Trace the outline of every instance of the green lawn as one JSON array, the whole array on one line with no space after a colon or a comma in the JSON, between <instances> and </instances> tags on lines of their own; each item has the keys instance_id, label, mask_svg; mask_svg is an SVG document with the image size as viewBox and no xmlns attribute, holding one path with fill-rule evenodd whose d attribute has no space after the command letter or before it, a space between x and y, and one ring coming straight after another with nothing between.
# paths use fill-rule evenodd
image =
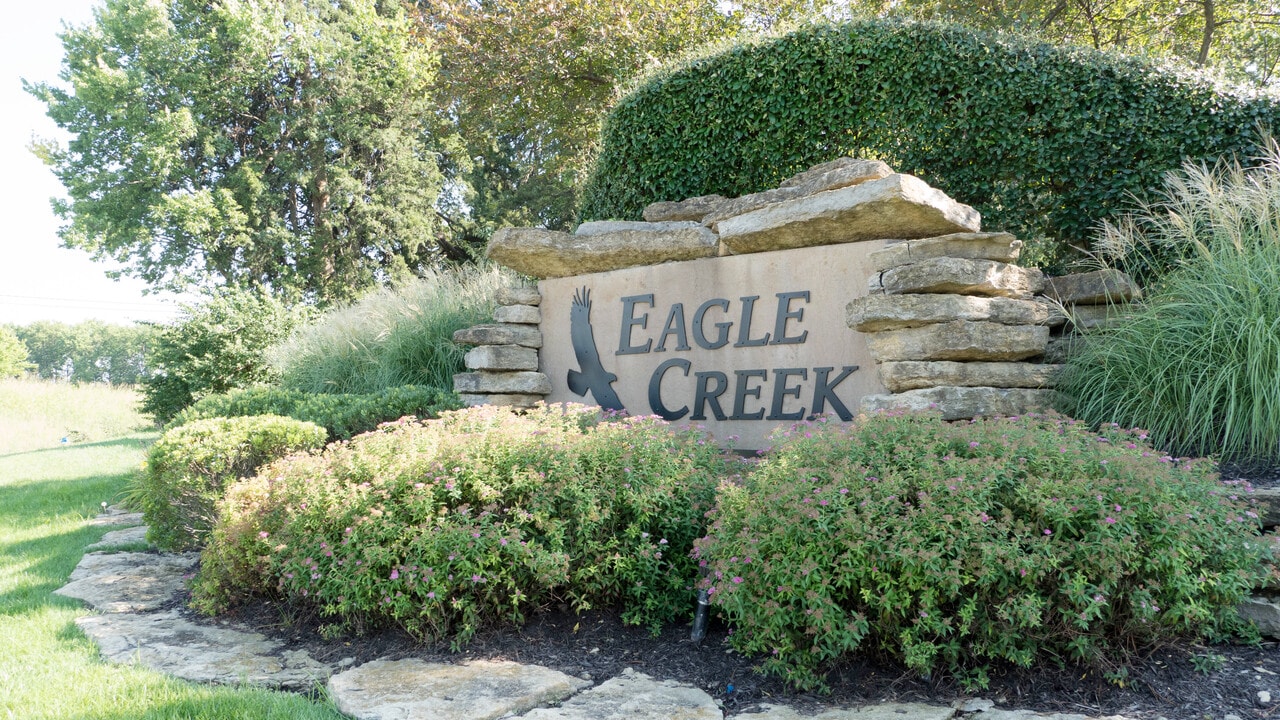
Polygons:
<instances>
[{"instance_id":1,"label":"green lawn","mask_svg":"<svg viewBox=\"0 0 1280 720\"><path fill-rule=\"evenodd\" d=\"M66 580L88 545L113 528L88 525L102 502L115 502L144 458L144 449L156 434L139 430L143 420L132 411L137 399L131 391L0 380L0 720L37 718L122 720L133 719L343 718L329 703L284 693L195 685L148 670L102 664L95 648L73 624L76 617L89 613L79 602L52 595ZM80 429L85 442L61 444L65 429Z\"/></svg>"}]
</instances>

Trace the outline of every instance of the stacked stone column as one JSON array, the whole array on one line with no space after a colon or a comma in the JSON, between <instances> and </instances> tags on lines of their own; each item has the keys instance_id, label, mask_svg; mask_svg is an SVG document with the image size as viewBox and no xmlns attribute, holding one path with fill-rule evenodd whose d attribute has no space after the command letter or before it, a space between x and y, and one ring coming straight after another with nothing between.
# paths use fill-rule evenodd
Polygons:
<instances>
[{"instance_id":1,"label":"stacked stone column","mask_svg":"<svg viewBox=\"0 0 1280 720\"><path fill-rule=\"evenodd\" d=\"M538 326L541 321L541 296L535 288L521 287L500 289L493 324L484 324L458 331L452 336L455 343L475 346L465 356L465 365L470 372L454 375L454 387L466 405L494 405L530 408L551 392L551 383L545 374L538 372L538 349L542 347L543 338Z\"/></svg>"},{"instance_id":2,"label":"stacked stone column","mask_svg":"<svg viewBox=\"0 0 1280 720\"><path fill-rule=\"evenodd\" d=\"M1007 233L959 233L941 237L904 241L870 255L870 293L847 305L848 326L864 333L883 385L893 394L864 397L862 411L889 409L937 410L947 419L1023 414L1051 406L1054 375L1060 366L1026 362L1044 355L1052 325L1066 321L1053 304L1037 296L1047 284L1041 271L1014 265L1023 243Z\"/></svg>"},{"instance_id":3,"label":"stacked stone column","mask_svg":"<svg viewBox=\"0 0 1280 720\"><path fill-rule=\"evenodd\" d=\"M1080 340L1079 333L1103 326L1119 318L1126 310L1127 302L1141 298L1140 291L1129 276L1118 270L1107 269L1069 275L1048 279L1044 294L1060 306L1065 314L1065 323L1056 329L1050 339L1046 357L1054 361L1061 361L1069 354L1072 344Z\"/></svg>"}]
</instances>

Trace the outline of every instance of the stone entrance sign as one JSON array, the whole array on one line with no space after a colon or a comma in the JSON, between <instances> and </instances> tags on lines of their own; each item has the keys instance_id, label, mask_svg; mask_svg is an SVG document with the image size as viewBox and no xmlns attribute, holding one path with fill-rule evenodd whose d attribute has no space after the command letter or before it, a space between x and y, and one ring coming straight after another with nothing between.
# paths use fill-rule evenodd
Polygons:
<instances>
[{"instance_id":1,"label":"stone entrance sign","mask_svg":"<svg viewBox=\"0 0 1280 720\"><path fill-rule=\"evenodd\" d=\"M669 420L703 424L722 442L750 450L768 446L767 436L777 427L823 413L847 420L857 413L862 396L885 393L863 334L849 329L844 315L848 301L867 294L868 254L886 246L883 239L826 246L667 263L540 281L543 346L539 352L539 369L551 382L550 402L582 402L639 415L655 414Z\"/></svg>"}]
</instances>

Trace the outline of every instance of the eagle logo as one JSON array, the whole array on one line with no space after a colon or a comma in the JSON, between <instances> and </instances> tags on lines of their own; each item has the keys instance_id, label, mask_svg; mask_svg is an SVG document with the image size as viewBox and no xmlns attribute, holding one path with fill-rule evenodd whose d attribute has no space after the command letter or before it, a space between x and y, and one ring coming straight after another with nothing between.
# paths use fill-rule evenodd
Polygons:
<instances>
[{"instance_id":1,"label":"eagle logo","mask_svg":"<svg viewBox=\"0 0 1280 720\"><path fill-rule=\"evenodd\" d=\"M570 339L580 370L570 369L567 374L567 386L576 395L585 397L588 390L599 406L608 410L621 411L625 408L611 385L618 379L616 375L605 370L602 365L590 322L591 299L589 290L586 286L575 292L570 313Z\"/></svg>"}]
</instances>

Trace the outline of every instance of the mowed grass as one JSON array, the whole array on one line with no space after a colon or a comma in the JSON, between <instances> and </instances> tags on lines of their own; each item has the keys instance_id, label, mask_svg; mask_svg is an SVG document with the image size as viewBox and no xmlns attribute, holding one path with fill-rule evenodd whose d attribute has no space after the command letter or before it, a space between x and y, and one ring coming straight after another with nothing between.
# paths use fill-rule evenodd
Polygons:
<instances>
[{"instance_id":1,"label":"mowed grass","mask_svg":"<svg viewBox=\"0 0 1280 720\"><path fill-rule=\"evenodd\" d=\"M156 438L154 433L129 431L145 423L134 411L137 399L132 392L96 387L0 382L0 547L0 719L82 719L109 720L142 719L321 718L333 720L343 717L329 703L289 694L253 689L203 686L176 680L147 669L104 664L93 645L75 626L75 618L90 613L81 603L51 594L65 582L83 554L83 548L112 528L89 525L103 502L115 502L144 458L145 446ZM93 442L61 444L61 434L46 432L69 420L101 434ZM32 412L44 407L48 417Z\"/></svg>"}]
</instances>

